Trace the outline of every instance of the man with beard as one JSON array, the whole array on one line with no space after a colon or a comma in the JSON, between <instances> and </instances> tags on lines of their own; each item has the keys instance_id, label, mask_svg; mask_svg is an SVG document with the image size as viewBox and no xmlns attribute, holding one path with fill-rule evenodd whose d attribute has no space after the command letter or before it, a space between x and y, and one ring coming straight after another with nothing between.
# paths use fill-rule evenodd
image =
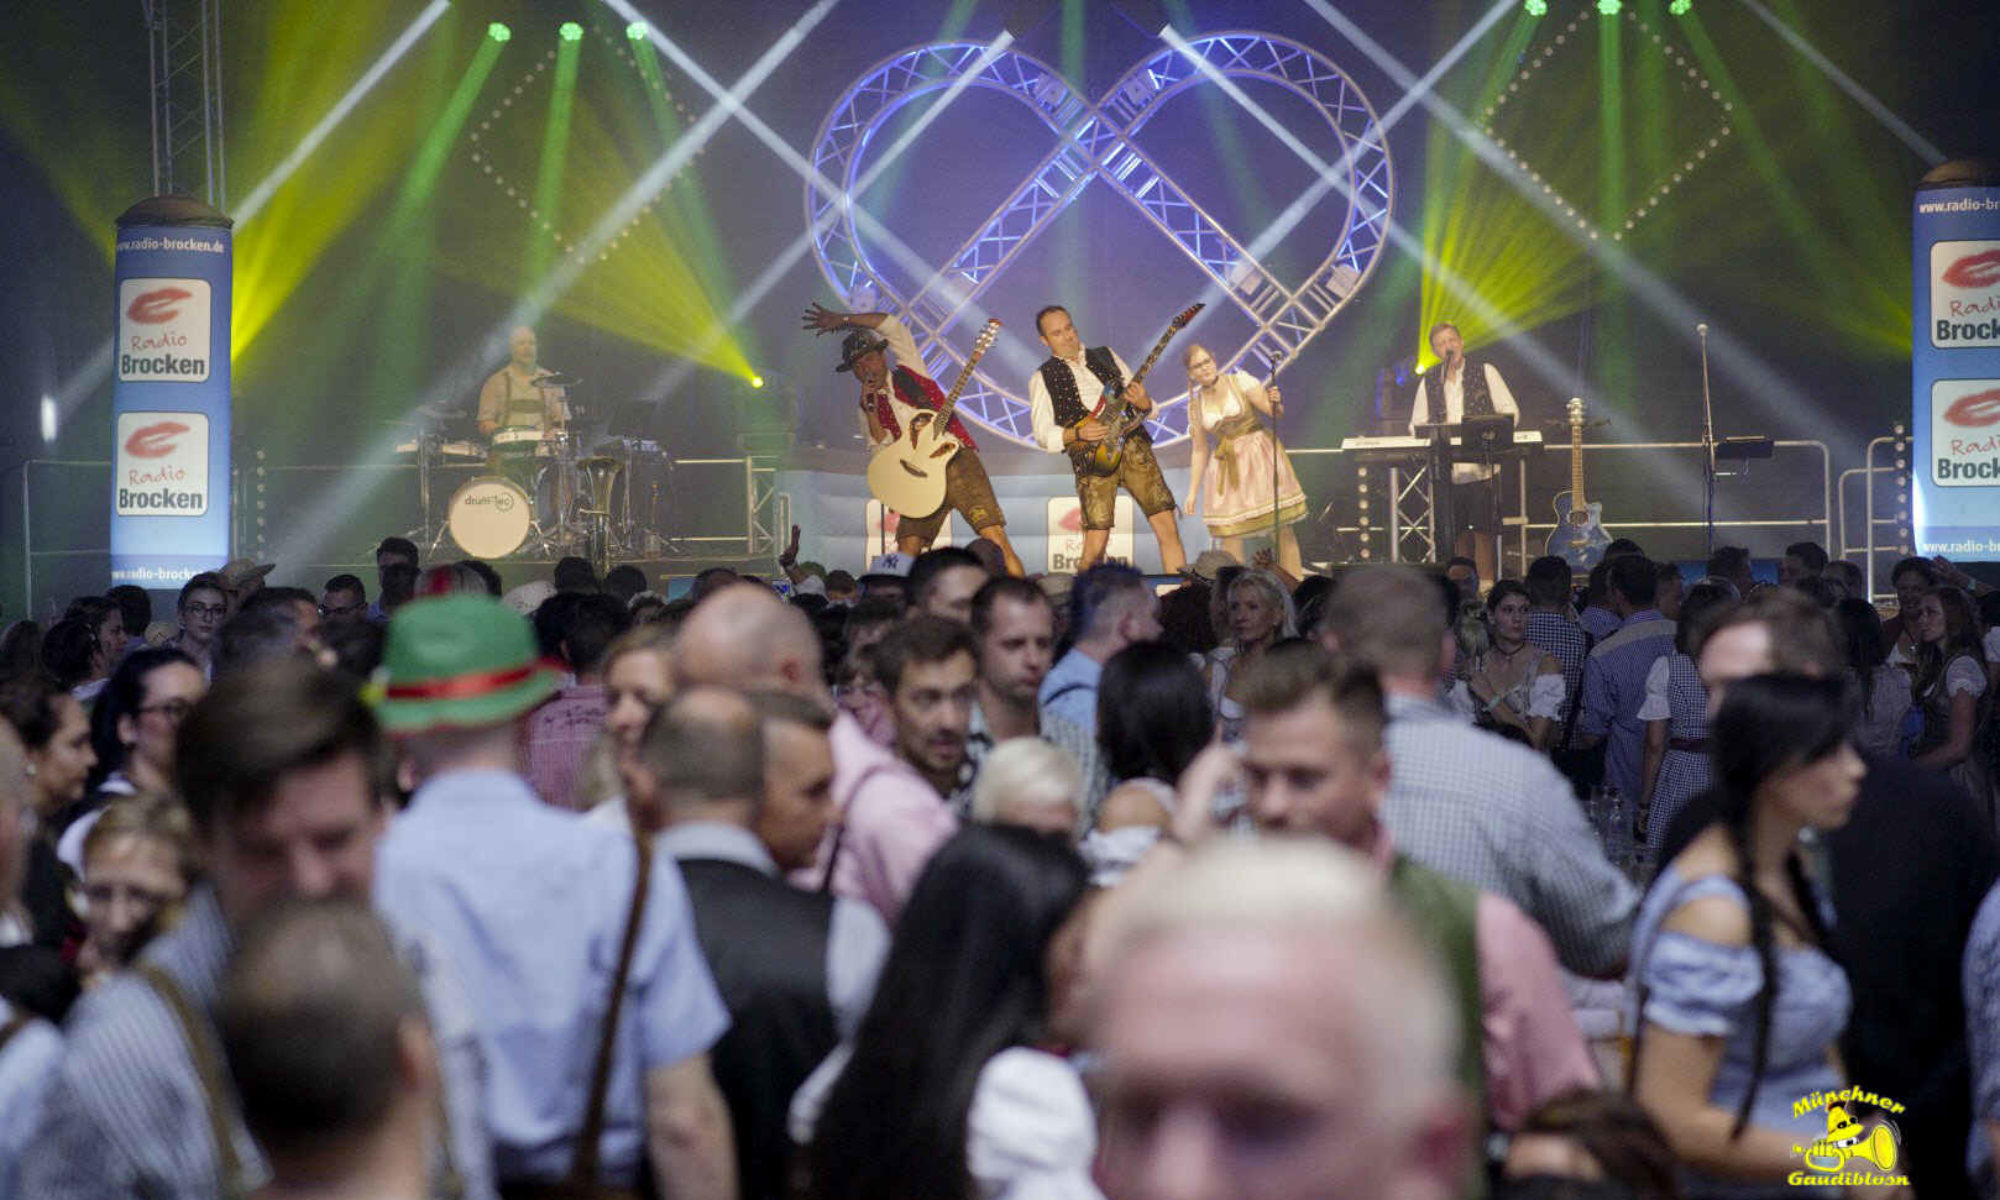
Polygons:
<instances>
[{"instance_id":1,"label":"man with beard","mask_svg":"<svg viewBox=\"0 0 2000 1200\"><path fill-rule=\"evenodd\" d=\"M978 648L969 629L955 621L920 615L891 631L875 649L875 662L880 681L888 694L895 722L894 751L955 808L962 809L971 774L966 745L978 686Z\"/></svg>"},{"instance_id":2,"label":"man with beard","mask_svg":"<svg viewBox=\"0 0 2000 1200\"><path fill-rule=\"evenodd\" d=\"M970 623L979 654L977 696L970 720L967 751L975 778L987 755L999 742L1022 737L1039 737L1068 752L1077 762L1085 788L1076 799L1080 813L1094 813L1109 786L1093 734L1073 721L1039 709L1039 690L1052 665L1055 619L1051 601L1038 585L1021 579L997 578L987 583L971 598Z\"/></svg>"}]
</instances>

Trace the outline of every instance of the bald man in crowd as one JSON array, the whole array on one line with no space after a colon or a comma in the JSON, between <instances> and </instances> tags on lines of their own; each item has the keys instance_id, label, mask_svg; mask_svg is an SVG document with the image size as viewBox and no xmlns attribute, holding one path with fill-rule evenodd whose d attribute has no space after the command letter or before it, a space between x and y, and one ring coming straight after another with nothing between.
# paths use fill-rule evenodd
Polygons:
<instances>
[{"instance_id":1,"label":"bald man in crowd","mask_svg":"<svg viewBox=\"0 0 2000 1200\"><path fill-rule=\"evenodd\" d=\"M538 343L534 329L521 325L510 332L509 340L510 361L486 380L480 391L478 405L478 429L483 436L490 437L500 429L544 429L562 426L570 419L563 388L548 386L541 381L555 373L538 364Z\"/></svg>"},{"instance_id":2,"label":"bald man in crowd","mask_svg":"<svg viewBox=\"0 0 2000 1200\"><path fill-rule=\"evenodd\" d=\"M284 906L264 916L248 933L225 978L217 1011L218 1033L247 1127L267 1156L271 1194L298 1200L367 1196L373 1200L426 1200L426 1140L434 1135L440 1092L435 1043L416 981L398 957L384 924L358 900L333 900Z\"/></svg>"},{"instance_id":3,"label":"bald man in crowd","mask_svg":"<svg viewBox=\"0 0 2000 1200\"><path fill-rule=\"evenodd\" d=\"M957 820L934 789L916 770L873 741L849 714L837 716L830 732L835 768L834 793L837 816L810 870L793 874L794 883L866 901L892 926L929 856L956 830ZM822 668L821 642L806 617L765 588L738 584L718 592L691 613L677 643L675 672L682 686L710 686L738 691L777 690L807 698L831 710L833 701Z\"/></svg>"},{"instance_id":4,"label":"bald man in crowd","mask_svg":"<svg viewBox=\"0 0 2000 1200\"><path fill-rule=\"evenodd\" d=\"M1474 1110L1452 1078L1457 1039L1449 993L1414 936L1393 911L1367 860L1330 844L1264 838L1213 843L1110 900L1098 979L1094 1044L1103 1052L1100 1180L1110 1200L1321 1200L1329 1196L1440 1200L1462 1194L1470 1160Z\"/></svg>"},{"instance_id":5,"label":"bald man in crowd","mask_svg":"<svg viewBox=\"0 0 2000 1200\"><path fill-rule=\"evenodd\" d=\"M640 767L655 779L668 823L654 845L675 860L684 878L702 947L731 1018L731 1027L712 1051L715 1076L730 1109L735 1134L740 1193L744 1200L784 1200L789 1150L785 1121L791 1098L817 1064L860 1025L890 940L873 908L845 897L793 888L780 879L778 857L757 832L784 782L770 779L772 741L811 731L807 714L785 710L783 693L753 698L711 687L681 692L650 720L639 750ZM824 765L817 774L823 787L831 774Z\"/></svg>"}]
</instances>

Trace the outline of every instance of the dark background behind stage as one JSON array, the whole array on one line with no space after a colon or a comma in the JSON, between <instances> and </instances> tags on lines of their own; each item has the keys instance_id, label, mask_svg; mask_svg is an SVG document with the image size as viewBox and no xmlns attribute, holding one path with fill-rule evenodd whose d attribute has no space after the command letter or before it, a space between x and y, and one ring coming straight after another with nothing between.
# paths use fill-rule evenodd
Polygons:
<instances>
[{"instance_id":1,"label":"dark background behind stage","mask_svg":"<svg viewBox=\"0 0 2000 1200\"><path fill-rule=\"evenodd\" d=\"M1573 393L1611 421L1592 441L1680 441L1699 436L1701 379L1693 322L1709 322L1718 433L1826 441L1838 472L1909 412L1909 194L1933 147L1949 158L1990 152L2000 100L1985 3L1698 0L1684 19L1659 0L1629 0L1615 41L1583 0L1554 0L1539 20L1510 5L1435 81L1436 96L1492 130L1607 239L1640 212L1615 261L1596 260L1477 161L1432 108L1408 106L1388 135L1403 245L1385 245L1366 284L1286 370L1288 443L1325 446L1407 408L1410 384L1381 381L1415 362L1426 325L1448 315L1506 372L1532 423L1556 419ZM698 128L714 99L670 60L650 75L632 60L623 17L594 0L457 0L241 230L237 252L237 456L250 535L321 562L348 561L412 521L408 472L388 470L397 419L426 399L470 405L512 307L679 133ZM837 346L797 332L806 302L841 303L808 254L782 262L806 229L800 175L744 120L728 119L644 217L539 320L543 362L586 377L580 394L681 456L736 455L744 444L856 450L851 385L830 373ZM111 218L151 190L145 34L131 0L7 6L12 35L0 85L4 301L0 301L0 603L11 617L23 606L22 462L100 463L109 457L110 387L75 384L111 328ZM1405 108L1394 62L1423 77L1489 14L1483 4L1203 0L1169 3L842 0L744 101L771 136L807 158L829 109L873 63L933 39L985 42L1002 32L1093 97L1161 44L1162 17L1186 35L1250 28L1309 44L1341 66L1380 115ZM242 202L424 8L419 0L224 0L228 197ZM1067 301L1083 333L1136 359L1204 280L1127 202L1096 183L1010 266L984 302L1010 325L995 368L1025 390L1035 308ZM972 88L939 117L861 201L926 261L941 262L1052 143L1046 129L1007 97ZM1209 87L1175 98L1138 139L1168 173L1244 240L1280 217L1314 173L1241 106ZM808 9L797 0L639 1L638 8L724 87L742 76ZM30 468L33 549L101 551L107 515L102 467ZM1611 511L1699 511L1696 458L1636 455L1592 481ZM1723 485L1723 515L1819 510L1819 472L1772 466L1766 476ZM1281 279L1297 281L1324 255L1346 206L1323 199L1264 260ZM551 161L558 22L584 22L565 145ZM1336 152L1304 103L1275 86L1248 84L1243 93L1328 158ZM1247 322L1213 304L1193 334L1227 353L1244 339ZM466 85L494 19L513 30L477 90ZM454 93L469 94L459 134L438 135ZM1480 292L1489 313L1435 282L1447 272ZM1186 386L1171 355L1154 381L1163 394ZM926 107L916 104L875 139L876 153ZM546 236L522 209L551 200ZM36 573L61 577L67 558L37 557ZM1762 555L1791 534L1750 535ZM1366 32L1364 50L1327 16Z\"/></svg>"}]
</instances>

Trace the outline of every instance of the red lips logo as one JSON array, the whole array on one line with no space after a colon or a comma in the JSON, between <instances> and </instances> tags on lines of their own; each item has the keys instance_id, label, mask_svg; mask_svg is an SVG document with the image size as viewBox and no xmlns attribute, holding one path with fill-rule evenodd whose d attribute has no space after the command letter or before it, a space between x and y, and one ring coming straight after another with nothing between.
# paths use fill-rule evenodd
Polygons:
<instances>
[{"instance_id":1,"label":"red lips logo","mask_svg":"<svg viewBox=\"0 0 2000 1200\"><path fill-rule=\"evenodd\" d=\"M2000 424L2000 388L1965 396L1953 403L1942 415L1946 422L1966 428L1979 428Z\"/></svg>"},{"instance_id":2,"label":"red lips logo","mask_svg":"<svg viewBox=\"0 0 2000 1200\"><path fill-rule=\"evenodd\" d=\"M1984 289L2000 284L2000 249L1960 258L1942 273L1941 279L1951 286L1968 289Z\"/></svg>"},{"instance_id":3,"label":"red lips logo","mask_svg":"<svg viewBox=\"0 0 2000 1200\"><path fill-rule=\"evenodd\" d=\"M178 435L190 432L190 426L174 421L165 421L136 429L127 439L124 446L125 452L133 457L150 459L163 457L173 452L176 447L174 440Z\"/></svg>"},{"instance_id":4,"label":"red lips logo","mask_svg":"<svg viewBox=\"0 0 2000 1200\"><path fill-rule=\"evenodd\" d=\"M1058 521L1059 526L1067 532L1079 532L1083 529L1081 507L1067 510Z\"/></svg>"},{"instance_id":5,"label":"red lips logo","mask_svg":"<svg viewBox=\"0 0 2000 1200\"><path fill-rule=\"evenodd\" d=\"M163 324L173 320L180 315L176 305L181 301L191 298L194 293L178 287L167 287L139 294L133 299L126 311L127 317L135 323L152 325Z\"/></svg>"}]
</instances>

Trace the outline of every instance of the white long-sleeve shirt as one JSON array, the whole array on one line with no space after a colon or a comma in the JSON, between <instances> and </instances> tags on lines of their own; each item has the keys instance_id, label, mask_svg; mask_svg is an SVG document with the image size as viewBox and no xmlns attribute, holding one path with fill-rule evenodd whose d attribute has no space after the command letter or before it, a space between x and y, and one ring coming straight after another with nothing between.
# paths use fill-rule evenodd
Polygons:
<instances>
[{"instance_id":1,"label":"white long-sleeve shirt","mask_svg":"<svg viewBox=\"0 0 2000 1200\"><path fill-rule=\"evenodd\" d=\"M1057 422L1054 416L1052 399L1041 372L1038 368L1031 376L1029 389L1033 430L1036 442L1047 451L1057 454L1064 449L1063 436L1065 427ZM1105 390L1102 381L1086 367L1083 354L1072 360L1065 360L1075 377L1080 401L1087 412L1095 410ZM1132 373L1123 359L1113 350L1112 355L1121 377L1129 381Z\"/></svg>"},{"instance_id":2,"label":"white long-sleeve shirt","mask_svg":"<svg viewBox=\"0 0 2000 1200\"><path fill-rule=\"evenodd\" d=\"M1456 377L1444 376L1442 387L1446 412L1440 417L1431 416L1428 411L1428 393L1424 377L1419 379L1412 408L1411 433L1415 435L1419 425L1439 423L1458 424L1463 420L1464 408L1463 370ZM1509 415L1519 420L1518 406L1499 371L1491 363L1482 365L1495 413ZM1499 471L1497 466L1485 466L1475 463L1455 463L1453 467L1453 483L1467 483L1490 478Z\"/></svg>"}]
</instances>

